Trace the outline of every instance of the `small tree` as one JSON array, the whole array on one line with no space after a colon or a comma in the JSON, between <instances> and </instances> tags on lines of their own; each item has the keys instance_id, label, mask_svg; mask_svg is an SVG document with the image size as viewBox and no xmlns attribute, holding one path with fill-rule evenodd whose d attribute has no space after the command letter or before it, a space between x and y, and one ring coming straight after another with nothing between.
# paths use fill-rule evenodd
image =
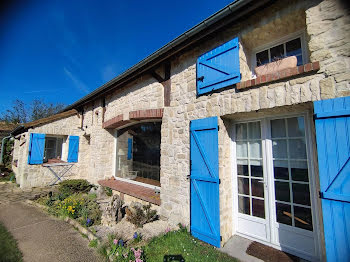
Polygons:
<instances>
[{"instance_id":1,"label":"small tree","mask_svg":"<svg viewBox=\"0 0 350 262\"><path fill-rule=\"evenodd\" d=\"M5 167L11 169L12 159L12 153L14 142L12 139L9 139L5 140L3 156L3 163Z\"/></svg>"},{"instance_id":2,"label":"small tree","mask_svg":"<svg viewBox=\"0 0 350 262\"><path fill-rule=\"evenodd\" d=\"M61 103L55 103L57 104L50 103L46 103L41 99L35 99L27 106L22 100L16 99L13 103L12 109L8 109L1 115L0 119L9 123L24 123L37 120L46 117L53 115L59 112L64 109L65 105Z\"/></svg>"}]
</instances>

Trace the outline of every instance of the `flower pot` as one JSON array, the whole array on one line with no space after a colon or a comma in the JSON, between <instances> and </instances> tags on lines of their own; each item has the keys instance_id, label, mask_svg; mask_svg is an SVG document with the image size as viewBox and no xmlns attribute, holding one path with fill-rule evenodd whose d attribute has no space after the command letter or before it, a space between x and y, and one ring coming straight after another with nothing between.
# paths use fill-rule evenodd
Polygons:
<instances>
[{"instance_id":1,"label":"flower pot","mask_svg":"<svg viewBox=\"0 0 350 262\"><path fill-rule=\"evenodd\" d=\"M297 66L297 60L296 56L292 56L284 58L283 59L272 62L255 68L255 72L256 76L260 76L274 73L285 69L292 68Z\"/></svg>"}]
</instances>

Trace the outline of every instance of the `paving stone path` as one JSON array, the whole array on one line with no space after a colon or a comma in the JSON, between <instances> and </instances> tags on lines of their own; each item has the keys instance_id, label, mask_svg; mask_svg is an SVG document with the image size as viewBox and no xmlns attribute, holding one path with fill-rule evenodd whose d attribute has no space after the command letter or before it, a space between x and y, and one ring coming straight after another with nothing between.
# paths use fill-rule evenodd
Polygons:
<instances>
[{"instance_id":1,"label":"paving stone path","mask_svg":"<svg viewBox=\"0 0 350 262\"><path fill-rule=\"evenodd\" d=\"M38 188L26 191L22 190L12 183L5 184L0 183L0 220L11 233L18 242L19 247L23 254L23 258L24 262L48 262L58 262L62 261L67 262L73 261L80 262L88 262L100 261L93 249L88 247L89 241L81 236L79 232L73 229L72 226L59 219L56 219L48 215L41 210L25 203L25 200L30 199L41 192L51 190L51 188Z\"/></svg>"}]
</instances>

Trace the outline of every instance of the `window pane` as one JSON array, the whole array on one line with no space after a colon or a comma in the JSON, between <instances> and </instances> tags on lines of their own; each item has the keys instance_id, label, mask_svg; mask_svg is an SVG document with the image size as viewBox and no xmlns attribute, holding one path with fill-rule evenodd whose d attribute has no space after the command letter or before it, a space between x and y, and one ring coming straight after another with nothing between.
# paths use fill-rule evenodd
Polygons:
<instances>
[{"instance_id":1,"label":"window pane","mask_svg":"<svg viewBox=\"0 0 350 262\"><path fill-rule=\"evenodd\" d=\"M307 162L305 161L292 161L290 162L291 168L291 172L292 180L297 181L309 182L308 173Z\"/></svg>"},{"instance_id":2,"label":"window pane","mask_svg":"<svg viewBox=\"0 0 350 262\"><path fill-rule=\"evenodd\" d=\"M264 218L265 218L265 213L264 200L254 199L253 197L252 202L252 210L253 216Z\"/></svg>"},{"instance_id":3,"label":"window pane","mask_svg":"<svg viewBox=\"0 0 350 262\"><path fill-rule=\"evenodd\" d=\"M304 117L297 117L293 118L289 118L287 119L288 129L288 136L291 137L304 137L305 133L304 121Z\"/></svg>"},{"instance_id":4,"label":"window pane","mask_svg":"<svg viewBox=\"0 0 350 262\"><path fill-rule=\"evenodd\" d=\"M309 185L307 184L302 184L294 183L292 184L293 196L293 202L299 204L310 206L310 200Z\"/></svg>"},{"instance_id":5,"label":"window pane","mask_svg":"<svg viewBox=\"0 0 350 262\"><path fill-rule=\"evenodd\" d=\"M286 204L276 203L276 210L277 222L289 225L292 225L292 219L291 210L291 206Z\"/></svg>"},{"instance_id":6,"label":"window pane","mask_svg":"<svg viewBox=\"0 0 350 262\"><path fill-rule=\"evenodd\" d=\"M248 214L249 216L250 212L250 204L249 197L245 197L239 196L239 212L244 214Z\"/></svg>"},{"instance_id":7,"label":"window pane","mask_svg":"<svg viewBox=\"0 0 350 262\"><path fill-rule=\"evenodd\" d=\"M250 139L260 139L261 137L261 135L260 122L250 122L249 124L248 122L249 138Z\"/></svg>"},{"instance_id":8,"label":"window pane","mask_svg":"<svg viewBox=\"0 0 350 262\"><path fill-rule=\"evenodd\" d=\"M287 142L289 142L289 157L293 159L305 159L307 158L306 151L306 147L305 140L303 139L291 139Z\"/></svg>"},{"instance_id":9,"label":"window pane","mask_svg":"<svg viewBox=\"0 0 350 262\"><path fill-rule=\"evenodd\" d=\"M251 168L251 176L256 177L263 177L263 169L262 165L252 165L250 166Z\"/></svg>"},{"instance_id":10,"label":"window pane","mask_svg":"<svg viewBox=\"0 0 350 262\"><path fill-rule=\"evenodd\" d=\"M248 165L237 165L237 171L238 175L245 176L249 176L248 167Z\"/></svg>"},{"instance_id":11,"label":"window pane","mask_svg":"<svg viewBox=\"0 0 350 262\"><path fill-rule=\"evenodd\" d=\"M280 59L284 57L284 49L283 44L276 46L270 49L270 51L271 61L275 61Z\"/></svg>"},{"instance_id":12,"label":"window pane","mask_svg":"<svg viewBox=\"0 0 350 262\"><path fill-rule=\"evenodd\" d=\"M296 39L292 40L286 43L286 55L289 56L296 56L302 54L301 43L300 37Z\"/></svg>"},{"instance_id":13,"label":"window pane","mask_svg":"<svg viewBox=\"0 0 350 262\"><path fill-rule=\"evenodd\" d=\"M253 142L249 142L249 152L250 158L262 158L261 153L261 141L255 141Z\"/></svg>"},{"instance_id":14,"label":"window pane","mask_svg":"<svg viewBox=\"0 0 350 262\"><path fill-rule=\"evenodd\" d=\"M251 179L252 195L255 196L260 197L264 197L264 186L263 179Z\"/></svg>"},{"instance_id":15,"label":"window pane","mask_svg":"<svg viewBox=\"0 0 350 262\"><path fill-rule=\"evenodd\" d=\"M249 179L247 178L240 178L239 176L238 181L238 193L240 194L249 195Z\"/></svg>"},{"instance_id":16,"label":"window pane","mask_svg":"<svg viewBox=\"0 0 350 262\"><path fill-rule=\"evenodd\" d=\"M237 142L236 145L237 157L246 157L244 158L248 157L247 146L247 142Z\"/></svg>"},{"instance_id":17,"label":"window pane","mask_svg":"<svg viewBox=\"0 0 350 262\"><path fill-rule=\"evenodd\" d=\"M118 163L117 170L117 176L119 177L153 185L160 186L159 179L160 181L160 129L161 123L157 122L149 122L134 125L118 131L117 146L117 159ZM131 156L128 152L132 152ZM128 142L132 140L132 143Z\"/></svg>"},{"instance_id":18,"label":"window pane","mask_svg":"<svg viewBox=\"0 0 350 262\"><path fill-rule=\"evenodd\" d=\"M256 54L256 56L257 66L259 66L269 63L268 49L264 51L260 52Z\"/></svg>"},{"instance_id":19,"label":"window pane","mask_svg":"<svg viewBox=\"0 0 350 262\"><path fill-rule=\"evenodd\" d=\"M236 140L248 139L247 138L247 124L236 124Z\"/></svg>"},{"instance_id":20,"label":"window pane","mask_svg":"<svg viewBox=\"0 0 350 262\"><path fill-rule=\"evenodd\" d=\"M290 202L290 194L289 183L287 182L283 182L275 181L275 196L276 200L287 202Z\"/></svg>"},{"instance_id":21,"label":"window pane","mask_svg":"<svg viewBox=\"0 0 350 262\"><path fill-rule=\"evenodd\" d=\"M275 160L274 163L274 175L275 179L280 179L289 180L288 163L288 161L280 161Z\"/></svg>"},{"instance_id":22,"label":"window pane","mask_svg":"<svg viewBox=\"0 0 350 262\"><path fill-rule=\"evenodd\" d=\"M312 217L311 210L310 208L306 208L294 206L294 216L295 226L301 228L312 231L313 230L312 223Z\"/></svg>"},{"instance_id":23,"label":"window pane","mask_svg":"<svg viewBox=\"0 0 350 262\"><path fill-rule=\"evenodd\" d=\"M276 120L272 120L271 123L271 136L274 138L282 137L286 137L286 136L285 119L278 119Z\"/></svg>"},{"instance_id":24,"label":"window pane","mask_svg":"<svg viewBox=\"0 0 350 262\"><path fill-rule=\"evenodd\" d=\"M297 66L302 65L304 64L302 55L298 55L300 56L297 56Z\"/></svg>"},{"instance_id":25,"label":"window pane","mask_svg":"<svg viewBox=\"0 0 350 262\"><path fill-rule=\"evenodd\" d=\"M272 141L273 149L273 157L279 159L277 158L282 159L280 158L284 159L287 158L287 144L286 140L274 140Z\"/></svg>"}]
</instances>

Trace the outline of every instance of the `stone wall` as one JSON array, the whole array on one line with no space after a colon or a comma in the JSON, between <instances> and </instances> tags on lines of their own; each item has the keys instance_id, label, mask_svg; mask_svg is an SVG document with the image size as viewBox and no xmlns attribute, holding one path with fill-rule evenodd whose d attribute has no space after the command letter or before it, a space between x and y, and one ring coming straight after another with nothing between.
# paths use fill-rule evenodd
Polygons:
<instances>
[{"instance_id":1,"label":"stone wall","mask_svg":"<svg viewBox=\"0 0 350 262\"><path fill-rule=\"evenodd\" d=\"M316 1L291 1L289 5L282 1L258 12L252 17L227 29L211 40L176 58L172 64L171 89L171 107L165 108L162 127L161 162L161 185L162 215L169 218L173 222L190 222L190 182L186 179L189 174L190 147L189 124L191 120L213 116L220 116L224 119L229 116L250 112L259 111L264 112L271 109L276 112L289 105L287 112L292 112L296 110L296 105L322 99L349 94L349 45L344 39L349 39L349 16L344 8L336 1L329 0L320 3ZM286 80L267 83L238 91L234 88L227 88L219 92L198 97L196 95L196 60L199 55L237 36L241 38L240 47L240 60L242 75L242 80L247 80L251 75L251 50L268 41L273 41L301 29L306 31L306 40L311 62L320 61L321 69L316 73L298 75ZM219 175L221 180L220 189L221 234L224 242L231 237L234 225L232 219L233 193L230 145L231 141L228 130L229 121L219 120ZM329 31L322 30L323 20L326 20L327 28L333 28Z\"/></svg>"},{"instance_id":2,"label":"stone wall","mask_svg":"<svg viewBox=\"0 0 350 262\"><path fill-rule=\"evenodd\" d=\"M105 121L106 121L118 115L123 114L123 120L129 120L129 112L133 111L151 109L156 109L164 107L164 103L163 86L150 76L146 75L137 80L114 92L106 97L106 104L107 104L105 116Z\"/></svg>"}]
</instances>

